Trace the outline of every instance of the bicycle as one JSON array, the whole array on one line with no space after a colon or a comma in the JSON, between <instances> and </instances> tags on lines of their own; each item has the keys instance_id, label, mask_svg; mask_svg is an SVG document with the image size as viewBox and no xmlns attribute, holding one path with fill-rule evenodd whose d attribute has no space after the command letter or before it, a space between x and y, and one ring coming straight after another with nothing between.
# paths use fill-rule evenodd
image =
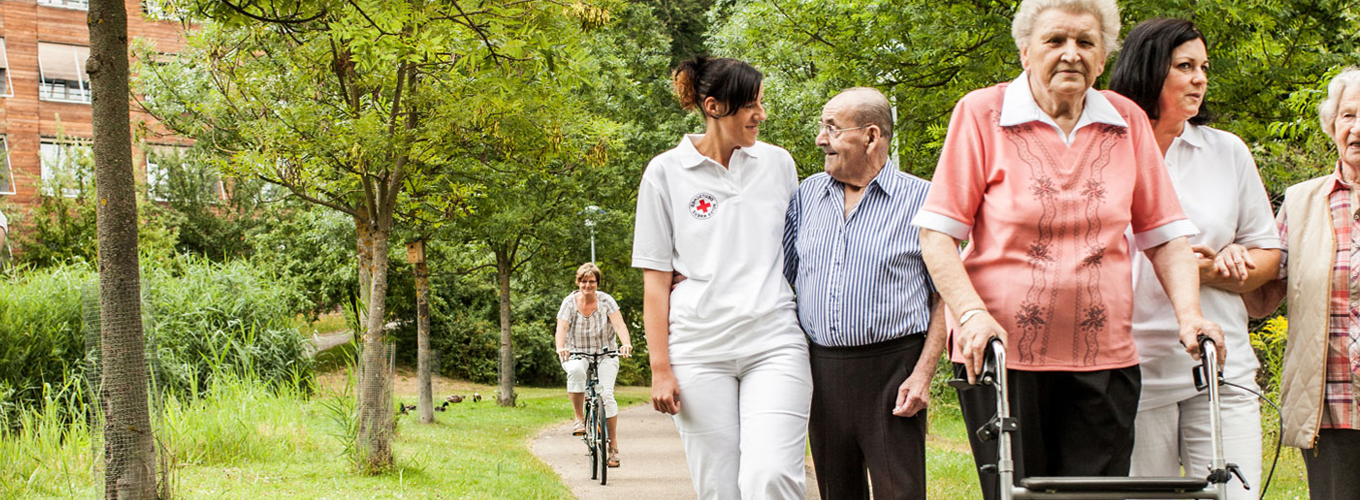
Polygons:
<instances>
[{"instance_id":1,"label":"bicycle","mask_svg":"<svg viewBox=\"0 0 1360 500\"><path fill-rule=\"evenodd\" d=\"M591 458L591 480L599 478L601 486L607 484L608 452L610 440L604 399L598 376L598 365L600 360L607 356L618 356L618 351L606 350L599 353L571 352L569 359L585 359L589 362L587 368L586 397L584 409L585 416L584 421L586 430L582 438L588 449L588 453Z\"/></svg>"}]
</instances>

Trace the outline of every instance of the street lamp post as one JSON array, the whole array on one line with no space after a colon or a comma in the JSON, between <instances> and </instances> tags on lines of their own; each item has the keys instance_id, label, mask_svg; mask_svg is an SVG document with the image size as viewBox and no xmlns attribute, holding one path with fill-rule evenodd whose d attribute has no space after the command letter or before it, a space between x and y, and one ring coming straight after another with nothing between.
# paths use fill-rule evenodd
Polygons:
<instances>
[{"instance_id":1,"label":"street lamp post","mask_svg":"<svg viewBox=\"0 0 1360 500\"><path fill-rule=\"evenodd\" d=\"M595 243L596 227L596 218L604 214L604 210L596 205L589 205L581 212L585 215L584 225L590 230L591 246L591 264L596 262L596 247Z\"/></svg>"}]
</instances>

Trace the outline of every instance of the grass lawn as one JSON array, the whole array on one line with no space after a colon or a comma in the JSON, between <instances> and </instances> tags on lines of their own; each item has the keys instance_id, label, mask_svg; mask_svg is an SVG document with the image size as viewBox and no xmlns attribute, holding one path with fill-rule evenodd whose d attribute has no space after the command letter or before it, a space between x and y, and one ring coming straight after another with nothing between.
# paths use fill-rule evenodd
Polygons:
<instances>
[{"instance_id":1,"label":"grass lawn","mask_svg":"<svg viewBox=\"0 0 1360 500\"><path fill-rule=\"evenodd\" d=\"M929 499L972 499L981 500L982 496L977 486L976 474L965 427L956 402L938 402L932 402L927 455L927 495ZM1284 447L1280 452L1279 463L1265 500L1282 499L1308 499L1308 494L1305 471L1298 449ZM1273 427L1268 429L1263 452L1264 457L1262 479L1269 472L1271 459L1275 456L1275 433ZM1252 491L1260 492L1261 484L1251 484ZM1267 426L1274 426L1276 421L1267 417Z\"/></svg>"},{"instance_id":2,"label":"grass lawn","mask_svg":"<svg viewBox=\"0 0 1360 500\"><path fill-rule=\"evenodd\" d=\"M308 399L274 395L258 384L231 382L213 392L212 396L186 404L167 403L160 437L175 454L173 479L176 499L260 499L273 498L330 499L404 498L419 499L570 499L570 493L554 473L530 453L527 444L544 427L565 421L571 413L561 388L519 388L521 408L500 408L488 399L451 405L448 412L436 412L434 425L418 425L413 414L399 417L394 447L396 467L388 473L372 476L354 474L343 452L344 442L336 437L342 426L333 409L343 376L322 376L320 394ZM92 461L88 438L50 437L45 440L14 440L0 440L0 450L19 454L0 458L3 462L33 470L0 471L0 498L96 498L103 492L88 468ZM928 497L932 499L981 499L964 428L956 406L951 401L938 401L932 406L928 454ZM1307 498L1306 482L1298 451L1285 448L1268 499ZM491 399L494 387L440 379L435 395L480 393ZM646 387L619 387L620 405L641 404L649 395ZM401 402L414 404L410 375L399 375L395 389ZM1267 468L1273 452L1273 439L1266 449Z\"/></svg>"},{"instance_id":3,"label":"grass lawn","mask_svg":"<svg viewBox=\"0 0 1360 500\"><path fill-rule=\"evenodd\" d=\"M571 411L561 389L520 388L519 399L524 406L512 409L502 408L487 400L450 405L448 412L435 412L435 424L417 424L414 415L400 416L394 447L398 467L386 474L374 476L353 475L340 452L340 441L328 435L336 429L317 402L301 403L297 409L306 413L308 440L284 461L186 467L179 472L181 498L261 499L266 498L347 499L388 498L439 499L566 499L572 496L554 473L531 454L526 444L543 427L569 418ZM642 388L629 388L618 391L621 405L639 402L646 393ZM467 385L466 396L475 391L491 395L493 387ZM403 402L414 405L414 397L399 396Z\"/></svg>"}]
</instances>

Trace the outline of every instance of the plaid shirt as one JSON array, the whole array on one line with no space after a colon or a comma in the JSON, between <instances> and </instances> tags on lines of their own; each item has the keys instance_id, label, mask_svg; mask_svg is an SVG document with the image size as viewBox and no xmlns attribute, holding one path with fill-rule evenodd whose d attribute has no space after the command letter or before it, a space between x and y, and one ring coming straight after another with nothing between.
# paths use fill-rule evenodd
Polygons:
<instances>
[{"instance_id":1,"label":"plaid shirt","mask_svg":"<svg viewBox=\"0 0 1360 500\"><path fill-rule=\"evenodd\" d=\"M618 351L615 332L608 319L609 315L620 310L615 300L609 295L603 292L596 292L598 304L596 311L588 317L580 313L575 302L580 291L573 291L562 302L557 315L558 319L569 322L565 345L570 352L583 352L595 355L606 350Z\"/></svg>"},{"instance_id":2,"label":"plaid shirt","mask_svg":"<svg viewBox=\"0 0 1360 500\"><path fill-rule=\"evenodd\" d=\"M1360 380L1360 215L1351 206L1351 187L1342 182L1339 170L1333 174L1329 200L1336 246L1330 282L1331 286L1328 328L1328 348L1326 356L1326 380L1324 392L1324 409L1320 427L1330 429L1360 429L1360 410L1357 406L1357 384ZM1282 253L1280 277L1285 278L1288 255L1288 234L1287 215L1282 207L1276 221L1281 235Z\"/></svg>"}]
</instances>

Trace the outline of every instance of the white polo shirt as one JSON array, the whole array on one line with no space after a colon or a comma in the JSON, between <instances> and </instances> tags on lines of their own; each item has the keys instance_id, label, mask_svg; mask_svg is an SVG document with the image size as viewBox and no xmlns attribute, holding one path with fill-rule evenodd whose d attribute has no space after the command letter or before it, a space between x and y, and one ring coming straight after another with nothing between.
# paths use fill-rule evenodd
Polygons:
<instances>
[{"instance_id":1,"label":"white polo shirt","mask_svg":"<svg viewBox=\"0 0 1360 500\"><path fill-rule=\"evenodd\" d=\"M785 215L798 183L796 167L788 151L759 141L751 148L737 148L726 168L698 152L693 143L703 135L686 135L675 148L656 156L649 164L639 187L632 263L633 267L679 273L688 277L671 292L669 320L669 353L672 363L721 361L741 358L793 342L806 342L797 320L794 295L782 272L784 258L782 244Z\"/></svg>"},{"instance_id":2,"label":"white polo shirt","mask_svg":"<svg viewBox=\"0 0 1360 500\"><path fill-rule=\"evenodd\" d=\"M1181 135L1174 140L1165 155L1167 169L1184 211L1200 232L1190 238L1190 244L1203 244L1218 251L1233 242L1249 248L1280 249L1280 241L1267 195L1248 146L1233 134L1208 127L1187 124ZM1193 397L1197 392L1189 372L1196 364L1179 343L1178 324L1169 300L1147 257L1139 252L1135 257L1133 272L1134 287L1133 336L1138 348L1142 378L1141 409L1155 408ZM1230 382L1253 387L1258 363L1250 343L1246 309L1239 294L1203 285L1200 289L1201 307L1205 318L1220 324L1225 338L1227 357L1224 367L1225 378Z\"/></svg>"}]
</instances>

